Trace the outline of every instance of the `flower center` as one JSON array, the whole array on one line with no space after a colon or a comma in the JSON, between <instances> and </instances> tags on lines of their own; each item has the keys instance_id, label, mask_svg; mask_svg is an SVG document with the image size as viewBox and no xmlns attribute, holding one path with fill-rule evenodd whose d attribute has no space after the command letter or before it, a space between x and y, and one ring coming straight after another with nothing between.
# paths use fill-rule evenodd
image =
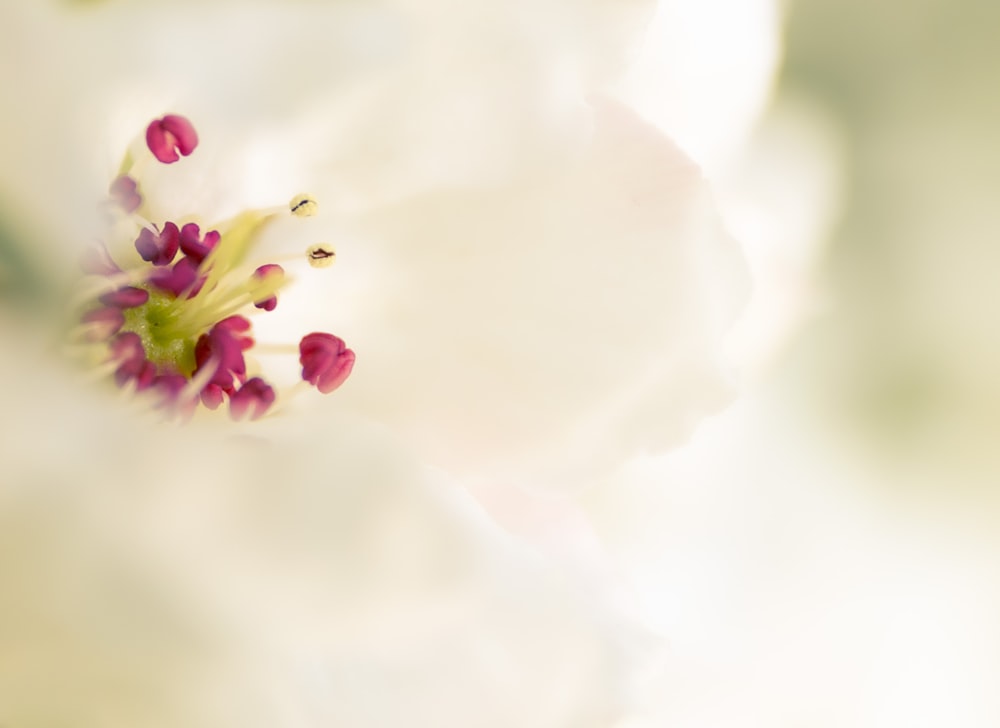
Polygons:
<instances>
[{"instance_id":1,"label":"flower center","mask_svg":"<svg viewBox=\"0 0 1000 728\"><path fill-rule=\"evenodd\" d=\"M125 310L122 332L133 332L139 335L147 359L155 365L162 368L170 368L178 372L189 376L195 370L194 349L194 340L197 335L197 331L186 331L178 325L178 316L174 298L153 288L149 293L149 298L144 305Z\"/></svg>"},{"instance_id":2,"label":"flower center","mask_svg":"<svg viewBox=\"0 0 1000 728\"><path fill-rule=\"evenodd\" d=\"M203 231L195 222L179 225L175 221L151 222L142 217L143 201L140 182L132 174L138 165L127 155L120 175L111 183L109 207L114 217L133 227L128 239L134 254L112 254L104 242L88 252L82 266L93 282L83 298L77 339L89 358L108 365L118 386L154 393L157 405L189 417L200 404L214 410L227 400L231 417L256 419L267 413L278 397L271 386L261 376L250 376L246 354L255 346L248 316L275 310L279 291L288 282L282 267L273 261L250 269L245 262L265 224L281 213L304 218L316 214L319 204L309 195L296 195L285 209L244 212L227 222ZM340 386L354 366L354 353L332 334L312 332L302 337L298 346L303 379L325 394ZM145 136L150 155L169 165L194 152L199 138L188 119L172 114L150 123ZM336 254L329 244L311 245L304 256L313 268L331 265Z\"/></svg>"}]
</instances>

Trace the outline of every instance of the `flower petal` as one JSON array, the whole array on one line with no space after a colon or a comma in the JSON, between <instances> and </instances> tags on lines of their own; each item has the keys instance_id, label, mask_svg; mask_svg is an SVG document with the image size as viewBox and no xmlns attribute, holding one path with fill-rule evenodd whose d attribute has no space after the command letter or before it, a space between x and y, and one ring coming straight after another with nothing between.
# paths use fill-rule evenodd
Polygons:
<instances>
[{"instance_id":1,"label":"flower petal","mask_svg":"<svg viewBox=\"0 0 1000 728\"><path fill-rule=\"evenodd\" d=\"M69 377L0 351L0 376L27 385L9 394L8 405L23 416L0 420L0 547L0 569L6 592L0 603L0 683L5 716L26 725L190 726L196 728L272 728L276 726L426 726L436 728L555 728L617 721L635 664L628 648L632 629L580 587L569 572L556 570L491 525L461 489L414 463L383 433L331 416L273 428L270 439L234 437L195 419L182 429L151 423L72 389ZM52 700L51 686L60 685L59 700Z\"/></svg>"},{"instance_id":2,"label":"flower petal","mask_svg":"<svg viewBox=\"0 0 1000 728\"><path fill-rule=\"evenodd\" d=\"M602 100L593 109L594 134L588 145L548 166L528 167L502 185L423 196L360 223L366 246L376 246L382 287L393 293L374 307L372 316L340 332L367 361L341 394L339 405L378 415L407 433L434 460L468 472L491 472L498 477L549 480L570 484L595 475L643 449L667 447L685 436L700 417L726 400L728 385L717 356L721 336L747 292L747 279L738 249L722 228L698 169L665 137L625 108ZM365 311L366 300L345 298L331 304L338 309ZM349 256L342 255L340 275L351 277Z\"/></svg>"}]
</instances>

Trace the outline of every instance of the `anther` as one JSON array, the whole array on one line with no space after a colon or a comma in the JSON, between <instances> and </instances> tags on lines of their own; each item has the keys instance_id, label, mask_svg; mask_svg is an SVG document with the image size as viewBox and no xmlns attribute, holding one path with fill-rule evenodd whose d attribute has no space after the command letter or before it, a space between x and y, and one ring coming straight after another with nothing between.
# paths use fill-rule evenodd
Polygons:
<instances>
[{"instance_id":1,"label":"anther","mask_svg":"<svg viewBox=\"0 0 1000 728\"><path fill-rule=\"evenodd\" d=\"M266 264L257 268L254 272L252 276L255 280L263 281L270 278L280 281L284 276L284 270L280 265L274 264ZM270 311L274 310L277 304L277 299L276 295L271 295L264 298L254 301L254 306L259 309Z\"/></svg>"},{"instance_id":2,"label":"anther","mask_svg":"<svg viewBox=\"0 0 1000 728\"><path fill-rule=\"evenodd\" d=\"M100 296L98 300L105 306L121 309L135 308L141 306L147 302L149 298L149 294L147 290L141 288L126 286L104 294Z\"/></svg>"},{"instance_id":3,"label":"anther","mask_svg":"<svg viewBox=\"0 0 1000 728\"><path fill-rule=\"evenodd\" d=\"M174 222L167 222L161 232L157 233L147 228L143 228L134 242L134 246L144 261L149 262L156 266L163 266L168 265L172 262L179 248L180 234Z\"/></svg>"},{"instance_id":4,"label":"anther","mask_svg":"<svg viewBox=\"0 0 1000 728\"><path fill-rule=\"evenodd\" d=\"M178 161L181 156L189 156L198 145L198 136L193 126L189 120L182 116L171 114L152 122L147 126L146 136L147 146L158 161L168 164Z\"/></svg>"},{"instance_id":5,"label":"anther","mask_svg":"<svg viewBox=\"0 0 1000 728\"><path fill-rule=\"evenodd\" d=\"M202 237L199 226L195 223L188 223L181 228L179 236L179 245L182 252L199 264L211 253L218 243L221 237L220 233L216 230L208 231Z\"/></svg>"},{"instance_id":6,"label":"anther","mask_svg":"<svg viewBox=\"0 0 1000 728\"><path fill-rule=\"evenodd\" d=\"M190 299L198 295L205 281L205 276L199 276L198 263L188 255L181 258L169 268L161 268L148 277L148 282L160 290L171 294L176 298L187 292L186 298Z\"/></svg>"},{"instance_id":7,"label":"anther","mask_svg":"<svg viewBox=\"0 0 1000 728\"><path fill-rule=\"evenodd\" d=\"M302 366L302 379L315 387L324 394L334 391L347 379L353 368L355 361L355 353L347 348L343 340L331 334L319 332L315 332L302 337L299 346L300 355L299 359Z\"/></svg>"},{"instance_id":8,"label":"anther","mask_svg":"<svg viewBox=\"0 0 1000 728\"><path fill-rule=\"evenodd\" d=\"M289 204L290 213L298 217L311 217L318 213L318 204L314 197L308 194L299 194L292 199Z\"/></svg>"},{"instance_id":9,"label":"anther","mask_svg":"<svg viewBox=\"0 0 1000 728\"><path fill-rule=\"evenodd\" d=\"M307 258L310 265L315 268L323 268L331 266L335 261L336 253L333 247L327 244L317 244L310 246L307 250Z\"/></svg>"},{"instance_id":10,"label":"anther","mask_svg":"<svg viewBox=\"0 0 1000 728\"><path fill-rule=\"evenodd\" d=\"M139 336L131 331L117 335L109 345L109 360L119 364L115 372L115 378L119 387L123 387L130 381L134 381L137 389L141 391L151 386L156 375L156 368L147 360L145 350Z\"/></svg>"},{"instance_id":11,"label":"anther","mask_svg":"<svg viewBox=\"0 0 1000 728\"><path fill-rule=\"evenodd\" d=\"M116 335L125 323L125 316L120 308L108 307L103 307L86 312L81 317L81 336L85 341L94 342L105 341Z\"/></svg>"},{"instance_id":12,"label":"anther","mask_svg":"<svg viewBox=\"0 0 1000 728\"><path fill-rule=\"evenodd\" d=\"M255 420L263 416L274 402L276 398L275 392L265 381L257 376L248 380L237 390L230 395L230 414L233 420L242 420L248 413L251 420Z\"/></svg>"},{"instance_id":13,"label":"anther","mask_svg":"<svg viewBox=\"0 0 1000 728\"><path fill-rule=\"evenodd\" d=\"M141 205L142 199L137 190L137 184L135 180L127 175L119 175L111 184L109 188L109 193L113 201L126 213L134 213Z\"/></svg>"}]
</instances>

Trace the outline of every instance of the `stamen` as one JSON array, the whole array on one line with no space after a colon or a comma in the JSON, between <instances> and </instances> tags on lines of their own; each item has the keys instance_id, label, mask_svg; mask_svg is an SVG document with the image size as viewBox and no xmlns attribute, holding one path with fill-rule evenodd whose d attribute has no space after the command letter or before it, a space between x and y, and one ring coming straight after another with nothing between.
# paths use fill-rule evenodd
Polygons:
<instances>
[{"instance_id":1,"label":"stamen","mask_svg":"<svg viewBox=\"0 0 1000 728\"><path fill-rule=\"evenodd\" d=\"M257 281L252 278L241 285L217 289L203 296L200 300L201 305L196 307L188 307L179 314L179 321L185 329L202 329L217 321L224 319L238 312L248 304L265 299L275 294L285 283L285 277L272 275L263 280ZM199 286L203 284L203 279L199 279ZM196 295L197 291L189 296Z\"/></svg>"},{"instance_id":2,"label":"stamen","mask_svg":"<svg viewBox=\"0 0 1000 728\"><path fill-rule=\"evenodd\" d=\"M296 196L290 201L289 206L290 212L297 217L311 217L318 213L318 203L311 195L303 193Z\"/></svg>"},{"instance_id":3,"label":"stamen","mask_svg":"<svg viewBox=\"0 0 1000 728\"><path fill-rule=\"evenodd\" d=\"M125 322L125 316L120 308L105 307L86 312L81 318L81 337L86 341L95 342L108 340L120 330Z\"/></svg>"},{"instance_id":4,"label":"stamen","mask_svg":"<svg viewBox=\"0 0 1000 728\"><path fill-rule=\"evenodd\" d=\"M259 280L263 281L267 279L277 277L279 281L284 278L284 271L280 265L272 264L266 264L257 268L253 274L253 278ZM254 300L254 307L267 311L271 311L275 309L277 305L277 295L271 295L265 298Z\"/></svg>"},{"instance_id":5,"label":"stamen","mask_svg":"<svg viewBox=\"0 0 1000 728\"><path fill-rule=\"evenodd\" d=\"M131 381L135 383L137 390L141 391L147 388L152 384L156 374L155 366L147 360L146 353L139 336L132 332L118 334L112 341L109 347L111 356L108 361L117 361L119 365L115 372L115 380L120 388Z\"/></svg>"},{"instance_id":6,"label":"stamen","mask_svg":"<svg viewBox=\"0 0 1000 728\"><path fill-rule=\"evenodd\" d=\"M299 344L275 343L267 343L259 342L255 344L254 350L259 354L281 355L296 354L299 352Z\"/></svg>"},{"instance_id":7,"label":"stamen","mask_svg":"<svg viewBox=\"0 0 1000 728\"><path fill-rule=\"evenodd\" d=\"M71 296L69 304L73 309L89 304L102 295L119 289L128 286L145 283L148 278L147 272L140 270L133 270L126 272L121 272L102 278L97 278L84 282L78 291Z\"/></svg>"},{"instance_id":8,"label":"stamen","mask_svg":"<svg viewBox=\"0 0 1000 728\"><path fill-rule=\"evenodd\" d=\"M347 379L353 368L355 361L355 353L347 348L343 340L328 333L315 332L307 335L301 340L299 347L303 379L316 387L320 392L325 394L334 391Z\"/></svg>"},{"instance_id":9,"label":"stamen","mask_svg":"<svg viewBox=\"0 0 1000 728\"><path fill-rule=\"evenodd\" d=\"M154 406L158 409L166 409L173 413L178 414L181 418L188 419L192 416L197 406L198 400L197 393L191 391L190 384L183 375L175 374L165 374L156 377L152 388L161 396Z\"/></svg>"},{"instance_id":10,"label":"stamen","mask_svg":"<svg viewBox=\"0 0 1000 728\"><path fill-rule=\"evenodd\" d=\"M220 363L219 359L213 357L203 364L187 384L186 389L181 393L194 401L200 399L205 406L212 410L216 410L223 400L223 389L218 385L214 384L210 381L215 375Z\"/></svg>"},{"instance_id":11,"label":"stamen","mask_svg":"<svg viewBox=\"0 0 1000 728\"><path fill-rule=\"evenodd\" d=\"M230 395L234 392L234 382L244 382L246 375L246 367L242 351L253 347L253 340L247 333L250 328L250 322L243 317L233 316L217 323L210 331L199 338L195 348L195 359L197 363L196 374L215 363L215 369L208 382Z\"/></svg>"},{"instance_id":12,"label":"stamen","mask_svg":"<svg viewBox=\"0 0 1000 728\"><path fill-rule=\"evenodd\" d=\"M169 114L160 119L152 121L146 130L146 140L148 148L160 163L169 164L178 161L181 156L189 156L198 145L198 136L191 122L184 117L173 114Z\"/></svg>"},{"instance_id":13,"label":"stamen","mask_svg":"<svg viewBox=\"0 0 1000 728\"><path fill-rule=\"evenodd\" d=\"M242 387L230 397L230 415L235 420L242 420L249 411L251 421L263 416L276 399L274 391L264 380L254 377L245 382Z\"/></svg>"},{"instance_id":14,"label":"stamen","mask_svg":"<svg viewBox=\"0 0 1000 728\"><path fill-rule=\"evenodd\" d=\"M101 377L111 376L125 395L148 391L152 407L190 418L199 403L212 410L227 402L232 419L257 419L268 413L277 399L275 390L260 376L251 376L244 353L255 346L247 314L254 308L271 312L277 305L277 292L291 281L274 258L251 265L253 252L267 224L285 214L308 218L318 212L318 202L309 194L299 194L285 207L247 210L214 225L184 224L160 220L153 222L137 213L144 201L139 192L139 170L157 160L169 164L193 152L199 142L194 128L184 116L167 115L146 127L146 142L152 155L125 155L117 176L109 188L111 203L125 213L107 217L112 224L127 223L134 236L132 243L143 265L132 254L113 259L103 241L92 248L81 263L87 275L74 295L79 325L70 329L71 350L82 355ZM282 398L312 386L327 394L341 385L351 372L356 355L337 336L316 332L304 337L297 347L260 347L266 351L299 352L303 381L283 392ZM328 267L337 255L332 245L320 244L307 248L306 257L312 267Z\"/></svg>"},{"instance_id":15,"label":"stamen","mask_svg":"<svg viewBox=\"0 0 1000 728\"><path fill-rule=\"evenodd\" d=\"M180 242L180 234L176 225L172 222L167 222L161 232L157 233L147 228L143 228L135 241L134 245L143 260L157 266L170 265L177 253Z\"/></svg>"},{"instance_id":16,"label":"stamen","mask_svg":"<svg viewBox=\"0 0 1000 728\"><path fill-rule=\"evenodd\" d=\"M310 246L307 250L307 259L310 265L315 268L324 268L332 266L335 261L336 256L336 252L332 245L325 244L318 244Z\"/></svg>"},{"instance_id":17,"label":"stamen","mask_svg":"<svg viewBox=\"0 0 1000 728\"><path fill-rule=\"evenodd\" d=\"M199 226L194 223L188 223L181 228L179 241L180 249L189 257L199 264L214 250L220 239L220 233L214 230L207 232L202 238Z\"/></svg>"},{"instance_id":18,"label":"stamen","mask_svg":"<svg viewBox=\"0 0 1000 728\"><path fill-rule=\"evenodd\" d=\"M137 191L137 185L134 179L127 175L119 175L111 184L109 188L109 193L113 201L126 213L133 213L141 206L142 198Z\"/></svg>"},{"instance_id":19,"label":"stamen","mask_svg":"<svg viewBox=\"0 0 1000 728\"><path fill-rule=\"evenodd\" d=\"M98 300L106 306L122 309L134 308L145 304L149 298L149 292L144 289L129 286L101 295Z\"/></svg>"},{"instance_id":20,"label":"stamen","mask_svg":"<svg viewBox=\"0 0 1000 728\"><path fill-rule=\"evenodd\" d=\"M149 282L158 289L172 294L178 299L185 294L188 299L198 295L204 283L204 278L199 278L199 266L189 257L183 257L169 269L161 269L149 277Z\"/></svg>"},{"instance_id":21,"label":"stamen","mask_svg":"<svg viewBox=\"0 0 1000 728\"><path fill-rule=\"evenodd\" d=\"M257 211L247 211L240 214L230 221L219 226L224 237L224 244L215 245L203 261L203 267L206 274L206 286L208 291L214 291L226 273L244 260L256 239L273 216Z\"/></svg>"}]
</instances>

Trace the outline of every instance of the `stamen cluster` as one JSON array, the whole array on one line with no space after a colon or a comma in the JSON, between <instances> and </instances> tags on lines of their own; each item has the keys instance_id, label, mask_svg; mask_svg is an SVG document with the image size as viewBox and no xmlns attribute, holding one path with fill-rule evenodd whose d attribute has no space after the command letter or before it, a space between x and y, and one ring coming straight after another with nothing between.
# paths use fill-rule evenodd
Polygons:
<instances>
[{"instance_id":1,"label":"stamen cluster","mask_svg":"<svg viewBox=\"0 0 1000 728\"><path fill-rule=\"evenodd\" d=\"M128 216L139 228L131 246L139 256L114 256L102 242L90 251L83 261L83 270L97 282L79 317L78 340L87 347L100 349L100 359L119 386L155 393L159 406L189 416L200 404L213 411L228 401L229 413L235 419L256 419L266 414L278 398L273 388L261 376L251 376L246 357L255 344L248 314L273 311L278 303L278 291L288 282L283 267L269 262L250 270L243 263L264 223L278 213L271 211L248 211L225 223L203 231L197 223L168 220L156 224L141 217L144 202L130 157L126 157L122 172L109 187L110 204L119 216ZM313 331L302 338L298 348L303 380L327 394L341 385L351 372L356 356L336 335ZM198 145L198 135L187 118L172 114L152 122L145 133L148 151L161 163L171 164L192 153ZM297 195L284 212L300 217L315 214L318 203L308 195ZM334 259L331 245L311 246L304 257L315 267L313 250L322 250L322 265Z\"/></svg>"}]
</instances>

